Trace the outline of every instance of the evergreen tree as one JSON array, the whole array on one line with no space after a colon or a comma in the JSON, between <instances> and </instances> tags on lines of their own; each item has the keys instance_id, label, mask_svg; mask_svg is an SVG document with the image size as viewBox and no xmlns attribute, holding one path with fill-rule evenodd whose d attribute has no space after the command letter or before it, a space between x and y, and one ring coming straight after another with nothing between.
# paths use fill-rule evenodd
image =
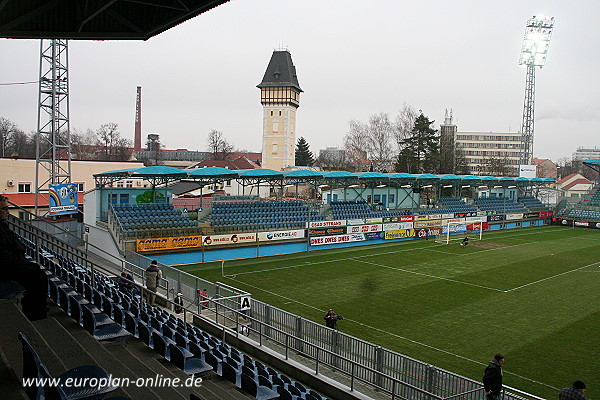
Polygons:
<instances>
[{"instance_id":1,"label":"evergreen tree","mask_svg":"<svg viewBox=\"0 0 600 400\"><path fill-rule=\"evenodd\" d=\"M397 172L422 173L431 173L436 172L439 167L440 158L439 137L436 130L430 126L435 122L431 121L421 113L415 120L414 127L410 135L400 142L401 148L396 165Z\"/></svg>"},{"instance_id":2,"label":"evergreen tree","mask_svg":"<svg viewBox=\"0 0 600 400\"><path fill-rule=\"evenodd\" d=\"M312 152L309 149L309 145L307 141L302 137L300 137L296 145L295 154L295 166L312 166L314 161Z\"/></svg>"}]
</instances>

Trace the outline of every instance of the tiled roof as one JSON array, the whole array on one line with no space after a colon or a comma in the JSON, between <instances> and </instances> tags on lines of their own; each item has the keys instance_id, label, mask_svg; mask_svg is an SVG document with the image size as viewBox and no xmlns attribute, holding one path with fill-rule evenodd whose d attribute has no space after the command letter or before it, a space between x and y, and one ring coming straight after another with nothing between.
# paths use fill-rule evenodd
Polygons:
<instances>
[{"instance_id":1,"label":"tiled roof","mask_svg":"<svg viewBox=\"0 0 600 400\"><path fill-rule=\"evenodd\" d=\"M35 193L11 193L13 194L6 193L1 194L9 199L9 201L19 206L24 207L31 207L35 206ZM39 201L38 206L48 207L48 197L50 197L46 194L39 197ZM84 192L78 192L78 203L83 205L84 197Z\"/></svg>"}]
</instances>

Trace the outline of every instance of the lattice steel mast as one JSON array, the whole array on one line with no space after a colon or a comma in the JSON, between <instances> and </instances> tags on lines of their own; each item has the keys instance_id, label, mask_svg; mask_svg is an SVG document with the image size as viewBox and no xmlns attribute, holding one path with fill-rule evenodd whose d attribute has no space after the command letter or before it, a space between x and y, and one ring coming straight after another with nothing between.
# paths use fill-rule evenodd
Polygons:
<instances>
[{"instance_id":1,"label":"lattice steel mast","mask_svg":"<svg viewBox=\"0 0 600 400\"><path fill-rule=\"evenodd\" d=\"M522 150L521 165L529 165L533 156L534 120L535 86L535 67L542 67L545 63L551 36L554 24L554 17L534 16L527 21L526 30L520 57L519 64L527 66L527 71L522 124Z\"/></svg>"},{"instance_id":2,"label":"lattice steel mast","mask_svg":"<svg viewBox=\"0 0 600 400\"><path fill-rule=\"evenodd\" d=\"M40 196L48 197L48 189L50 184L71 183L71 161L68 90L69 85L68 74L68 51L67 40L54 39L50 40L41 40L40 72L38 106L38 121L36 139L36 189L35 212L37 216Z\"/></svg>"}]
</instances>

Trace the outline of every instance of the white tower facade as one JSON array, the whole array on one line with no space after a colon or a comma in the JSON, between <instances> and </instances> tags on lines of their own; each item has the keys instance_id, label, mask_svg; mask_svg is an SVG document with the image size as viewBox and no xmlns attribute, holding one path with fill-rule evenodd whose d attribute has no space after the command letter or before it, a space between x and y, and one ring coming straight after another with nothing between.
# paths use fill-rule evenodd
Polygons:
<instances>
[{"instance_id":1,"label":"white tower facade","mask_svg":"<svg viewBox=\"0 0 600 400\"><path fill-rule=\"evenodd\" d=\"M278 171L295 164L296 128L296 112L299 106L301 89L299 85L294 66L289 51L274 51L262 81L257 87L261 89L261 103L263 107L262 167Z\"/></svg>"}]
</instances>

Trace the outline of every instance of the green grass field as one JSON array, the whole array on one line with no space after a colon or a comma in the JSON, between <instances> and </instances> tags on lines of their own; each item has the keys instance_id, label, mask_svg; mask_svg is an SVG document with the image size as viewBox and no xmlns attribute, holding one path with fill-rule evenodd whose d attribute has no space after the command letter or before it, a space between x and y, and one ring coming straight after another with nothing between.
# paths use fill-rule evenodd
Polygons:
<instances>
[{"instance_id":1,"label":"green grass field","mask_svg":"<svg viewBox=\"0 0 600 400\"><path fill-rule=\"evenodd\" d=\"M586 381L591 399L600 389L600 230L551 226L490 232L485 232L481 242L473 242L464 249L457 242L445 245L423 240L345 249L327 249L306 253L225 262L225 274L235 278L221 277L221 262L184 266L184 270L211 281L220 281L251 292L253 297L320 323L326 310L332 308L346 318L337 325L341 331L426 362L477 380L481 379L484 367L497 351L506 354L504 382L508 385L547 398L557 398L557 388L568 386L576 379Z\"/></svg>"}]
</instances>

